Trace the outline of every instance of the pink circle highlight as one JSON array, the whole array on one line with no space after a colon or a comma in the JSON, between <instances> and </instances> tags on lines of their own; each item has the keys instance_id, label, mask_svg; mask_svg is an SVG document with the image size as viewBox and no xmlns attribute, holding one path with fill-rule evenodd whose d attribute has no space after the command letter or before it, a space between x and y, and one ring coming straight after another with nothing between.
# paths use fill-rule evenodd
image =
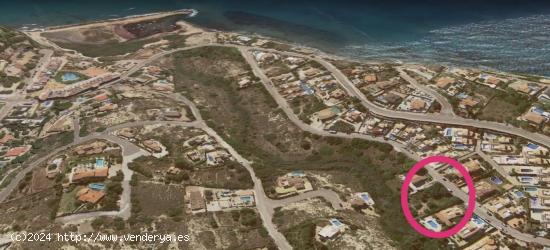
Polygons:
<instances>
[{"instance_id":1,"label":"pink circle highlight","mask_svg":"<svg viewBox=\"0 0 550 250\"><path fill-rule=\"evenodd\" d=\"M418 232L423 235L432 238L446 238L452 236L460 231L468 222L472 218L475 207L476 197L475 187L474 186L473 181L467 169L454 159L444 156L431 156L421 160L413 166L411 170L407 174L401 188L401 206L407 222ZM409 208L408 195L409 184L411 183L414 175L421 169L431 163L443 163L448 164L458 170L463 177L467 185L469 191L468 194L468 203L467 208L463 217L456 225L446 231L438 232L432 231L427 229L416 221Z\"/></svg>"}]
</instances>

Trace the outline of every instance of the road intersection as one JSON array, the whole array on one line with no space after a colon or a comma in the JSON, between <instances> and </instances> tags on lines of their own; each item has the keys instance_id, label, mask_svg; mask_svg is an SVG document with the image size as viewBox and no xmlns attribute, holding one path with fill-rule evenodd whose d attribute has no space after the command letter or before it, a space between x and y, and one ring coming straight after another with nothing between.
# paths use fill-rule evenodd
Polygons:
<instances>
[{"instance_id":1,"label":"road intersection","mask_svg":"<svg viewBox=\"0 0 550 250\"><path fill-rule=\"evenodd\" d=\"M162 57L181 51L208 46L233 47L239 49L256 76L260 78L261 82L290 120L301 129L308 132L328 137L354 138L389 143L398 151L403 153L415 160L420 160L419 156L411 152L402 145L392 141L387 141L381 138L362 134L331 133L327 131L314 128L306 124L295 115L286 100L279 94L270 80L259 67L249 50L259 50L312 59L325 66L350 95L358 98L365 107L373 114L388 118L430 123L465 126L491 130L523 137L549 147L550 143L549 137L511 126L492 122L467 119L456 116L448 106L448 102L443 101L431 91L423 90L433 95L442 105L442 114L420 114L388 110L377 106L372 103L337 68L327 61L321 58L297 53L245 46L224 44L207 44L165 51L139 63L123 75L120 80L101 87L103 88L127 79L131 75L150 63ZM47 155L27 164L23 168L6 188L0 191L0 202L4 202L11 192L26 174L56 154L73 146L92 140L103 139L115 142L122 147L126 163L144 154L143 150L129 142L113 135L112 132L122 128L155 124L174 124L201 129L214 138L232 154L249 172L254 182L254 188L257 199L257 207L265 227L280 249L292 249L286 238L277 229L272 221L274 208L299 200L321 196L330 201L334 208L342 207L340 199L334 197L335 192L319 190L315 193L306 194L283 201L269 199L265 194L261 181L255 175L250 162L241 156L213 130L203 122L200 113L192 101L179 94L169 94L169 97L179 100L189 106L196 120L192 122L141 121L113 126L100 133L96 133L83 137L78 136L78 121L75 122L75 137L73 142L65 146L54 149ZM528 242L533 242L545 245L550 245L550 240L519 232L490 215L486 209L476 204L475 213L493 226L500 229L505 233L515 238ZM129 199L130 195L129 191L123 194L120 211L89 213L59 218L58 222L67 223L103 215L129 217L130 207ZM440 173L428 167L428 171L434 180L442 184L451 191L453 195L467 202L467 193L448 181ZM0 113L8 112L11 107L21 100L13 101L5 100L8 107L4 106ZM125 174L124 183L128 184L132 174L129 170ZM403 77L410 82L415 79ZM407 73L400 72L404 77ZM123 189L131 190L128 186Z\"/></svg>"}]
</instances>

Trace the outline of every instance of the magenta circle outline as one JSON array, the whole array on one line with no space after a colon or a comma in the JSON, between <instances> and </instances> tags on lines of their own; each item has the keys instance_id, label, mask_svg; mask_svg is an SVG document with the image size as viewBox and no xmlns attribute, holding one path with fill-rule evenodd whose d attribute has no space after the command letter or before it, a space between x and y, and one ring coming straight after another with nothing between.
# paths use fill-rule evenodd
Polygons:
<instances>
[{"instance_id":1,"label":"magenta circle outline","mask_svg":"<svg viewBox=\"0 0 550 250\"><path fill-rule=\"evenodd\" d=\"M444 156L431 156L423 159L416 163L408 172L402 185L401 192L401 206L405 217L407 221L416 231L425 236L432 238L446 238L452 236L460 231L468 222L472 217L475 209L476 195L475 187L467 169L462 164L451 158ZM469 191L468 194L468 202L466 212L460 221L454 226L446 231L436 232L429 230L417 222L410 211L408 199L408 193L409 185L412 181L413 177L418 171L426 166L426 165L434 162L441 163L445 163L450 165L459 171L463 177L467 185Z\"/></svg>"}]
</instances>

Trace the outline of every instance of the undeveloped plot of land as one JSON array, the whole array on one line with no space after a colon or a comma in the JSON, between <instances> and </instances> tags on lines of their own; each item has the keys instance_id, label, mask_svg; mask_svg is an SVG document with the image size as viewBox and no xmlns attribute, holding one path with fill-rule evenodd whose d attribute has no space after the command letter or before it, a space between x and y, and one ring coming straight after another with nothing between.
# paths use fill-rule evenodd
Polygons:
<instances>
[{"instance_id":1,"label":"undeveloped plot of land","mask_svg":"<svg viewBox=\"0 0 550 250\"><path fill-rule=\"evenodd\" d=\"M194 240L190 241L190 249L259 249L266 248L270 249L275 247L274 244L263 227L258 213L254 210L250 209L228 212L220 212L196 215L189 219L188 223L190 235Z\"/></svg>"},{"instance_id":2,"label":"undeveloped plot of land","mask_svg":"<svg viewBox=\"0 0 550 250\"><path fill-rule=\"evenodd\" d=\"M282 155L286 157L301 157L309 153L310 149L303 149L301 140L297 142L291 138L302 138L302 131L295 127L286 125L285 116L281 111L273 109L277 106L264 88L260 86L253 86L237 91L236 79L231 76L233 72L248 72L249 68L244 62L239 52L231 48L214 48L208 47L177 54L174 61L176 91L185 91L201 106L208 107L209 111L203 115L209 124L226 135L230 132L239 134L239 136L227 138L228 142L236 148L245 147L249 149L240 152L244 153L254 149L250 147L259 147L258 149L277 156ZM255 114L253 120L248 114ZM256 127L262 131L257 132ZM246 138L241 140L236 138Z\"/></svg>"},{"instance_id":3,"label":"undeveloped plot of land","mask_svg":"<svg viewBox=\"0 0 550 250\"><path fill-rule=\"evenodd\" d=\"M384 235L372 216L368 216L357 212L348 210L344 211L334 211L329 204L319 199L312 199L291 204L279 210L275 214L274 221L295 249L316 249L328 247L330 249L358 249L362 248L373 249L394 249L393 244L390 239ZM316 234L320 227L327 225L329 219L336 218L345 225L343 231L334 239L323 242L316 239Z\"/></svg>"},{"instance_id":4,"label":"undeveloped plot of land","mask_svg":"<svg viewBox=\"0 0 550 250\"><path fill-rule=\"evenodd\" d=\"M514 122L516 118L526 111L529 107L530 103L525 96L519 96L504 94L500 95L497 95L491 99L485 107L477 117L478 118L483 120L487 120L501 122Z\"/></svg>"},{"instance_id":5,"label":"undeveloped plot of land","mask_svg":"<svg viewBox=\"0 0 550 250\"><path fill-rule=\"evenodd\" d=\"M59 43L67 43L90 44L103 44L107 43L118 42L122 40L113 31L113 27L110 25L106 25L108 26L90 28L88 29L77 29L65 30L49 32L42 33L42 37L43 36L49 39L54 42Z\"/></svg>"},{"instance_id":6,"label":"undeveloped plot of land","mask_svg":"<svg viewBox=\"0 0 550 250\"><path fill-rule=\"evenodd\" d=\"M37 193L0 204L0 211L2 211L2 216L0 216L0 231L10 229L32 231L36 231L48 229L52 225L54 225L51 214L57 204L57 199L54 190L48 190Z\"/></svg>"},{"instance_id":7,"label":"undeveloped plot of land","mask_svg":"<svg viewBox=\"0 0 550 250\"><path fill-rule=\"evenodd\" d=\"M241 65L242 70L249 70L238 51L226 48L203 48L174 55L174 80L176 90L193 99L198 105L209 126L214 129L241 154L253 161L256 174L262 181L267 192L271 191L276 177L294 170L337 171L344 173L349 179L339 178L345 186L348 182L359 183L357 192L368 191L375 201L375 208L380 214L380 218L372 221L378 223L384 231L392 240L405 248L412 246L422 249L424 245L439 243L418 235L409 227L402 213L399 203L399 191L392 183L398 175L408 170L413 163L405 155L392 151L392 145L360 140L346 140L338 138L325 138L304 132L289 121L263 87L256 85L239 90L235 80L224 66L228 61L233 65Z\"/></svg>"},{"instance_id":8,"label":"undeveloped plot of land","mask_svg":"<svg viewBox=\"0 0 550 250\"><path fill-rule=\"evenodd\" d=\"M48 178L46 174L46 169L44 168L37 168L37 169L33 171L33 176L30 188L31 193L42 191L47 189L53 187L55 183L54 180Z\"/></svg>"},{"instance_id":9,"label":"undeveloped plot of land","mask_svg":"<svg viewBox=\"0 0 550 250\"><path fill-rule=\"evenodd\" d=\"M253 183L248 171L243 167L236 164L232 169L226 168L208 169L193 171L190 175L189 185L193 185L217 188L240 189L248 189L253 187Z\"/></svg>"},{"instance_id":10,"label":"undeveloped plot of land","mask_svg":"<svg viewBox=\"0 0 550 250\"><path fill-rule=\"evenodd\" d=\"M138 186L134 187L133 192L136 192L136 197L139 201L143 210L142 213L153 217L170 214L176 212L175 210L179 210L183 209L184 203L184 195L185 195L183 187L174 185L169 185L147 182L140 182Z\"/></svg>"},{"instance_id":11,"label":"undeveloped plot of land","mask_svg":"<svg viewBox=\"0 0 550 250\"><path fill-rule=\"evenodd\" d=\"M122 55L135 52L144 47L144 45L157 42L161 40L163 36L177 32L183 27L180 22L184 14L180 13L167 13L152 16L136 18L125 20L63 28L44 32L39 35L43 37L63 48L77 51L86 56L93 57L105 57ZM38 35L34 33L30 35Z\"/></svg>"}]
</instances>

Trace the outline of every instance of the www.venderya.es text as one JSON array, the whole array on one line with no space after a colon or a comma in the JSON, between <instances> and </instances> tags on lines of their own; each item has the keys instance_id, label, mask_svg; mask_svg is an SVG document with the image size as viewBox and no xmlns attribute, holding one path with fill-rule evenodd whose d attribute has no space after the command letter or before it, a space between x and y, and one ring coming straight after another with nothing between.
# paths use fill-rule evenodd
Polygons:
<instances>
[{"instance_id":1,"label":"www.venderya.es text","mask_svg":"<svg viewBox=\"0 0 550 250\"><path fill-rule=\"evenodd\" d=\"M11 240L15 242L25 241L30 242L50 242L54 241L65 242L73 242L77 243L82 242L149 242L154 243L177 242L185 242L190 241L190 235L172 234L151 234L147 233L137 234L120 234L122 235L112 234L95 233L87 234L79 234L71 232L69 233L15 233L11 235Z\"/></svg>"}]
</instances>

